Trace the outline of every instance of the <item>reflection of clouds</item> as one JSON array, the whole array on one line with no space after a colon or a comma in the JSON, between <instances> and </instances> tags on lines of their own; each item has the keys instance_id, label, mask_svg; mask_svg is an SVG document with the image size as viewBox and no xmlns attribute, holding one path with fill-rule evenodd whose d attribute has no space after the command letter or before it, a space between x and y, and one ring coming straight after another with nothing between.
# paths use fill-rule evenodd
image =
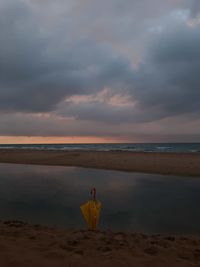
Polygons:
<instances>
[{"instance_id":1,"label":"reflection of clouds","mask_svg":"<svg viewBox=\"0 0 200 267\"><path fill-rule=\"evenodd\" d=\"M102 203L103 207L101 216L100 227L104 228L108 227L114 230L118 230L154 232L192 232L199 232L200 218L196 205L200 200L200 183L198 179L156 175L148 174L128 173L117 171L100 170L80 168L28 165L0 164L0 217L7 218L18 218L32 222L60 225L68 227L83 227L84 225L81 215L79 206L90 198L90 189L95 186L97 190L97 197Z\"/></svg>"},{"instance_id":2,"label":"reflection of clouds","mask_svg":"<svg viewBox=\"0 0 200 267\"><path fill-rule=\"evenodd\" d=\"M39 199L43 200L50 197L49 201L56 196L58 202L60 198L65 192L66 188L70 189L69 179L67 179L67 175L73 172L73 168L59 167L38 166L30 165L23 165L1 164L1 173L4 173L1 181L2 185L0 189L1 193L1 196L7 199L12 199L13 201L22 198L26 199L26 201L30 201L32 199Z\"/></svg>"},{"instance_id":3,"label":"reflection of clouds","mask_svg":"<svg viewBox=\"0 0 200 267\"><path fill-rule=\"evenodd\" d=\"M44 166L40 165L34 166L36 165L31 165L25 164L27 165L19 164L12 164L8 163L4 164L0 163L1 172L4 172L5 169L7 175L21 175L23 169L23 174L28 173L32 174L33 175L39 175L37 174L52 176L50 175L54 176L56 174L61 174L70 173L74 171L75 167L57 166Z\"/></svg>"},{"instance_id":4,"label":"reflection of clouds","mask_svg":"<svg viewBox=\"0 0 200 267\"><path fill-rule=\"evenodd\" d=\"M120 202L118 208L123 208L124 203L127 201L127 197L133 189L135 182L131 174L126 174L119 172L108 171L70 167L64 167L23 165L1 164L1 174L3 171L5 175L3 180L0 181L2 185L0 189L1 195L3 199L15 202L22 200L31 203L40 200L43 204L46 202L52 203L66 207L73 206L77 206L84 201L90 199L90 189L95 186L97 190L97 198L107 204L106 207L111 208L115 210L116 206L116 202Z\"/></svg>"},{"instance_id":5,"label":"reflection of clouds","mask_svg":"<svg viewBox=\"0 0 200 267\"><path fill-rule=\"evenodd\" d=\"M134 187L134 185L137 185L137 181L131 178L132 179L122 179L124 180L112 178L112 180L110 181L108 181L108 186L111 191L112 189L112 192L126 193L127 189L129 191L131 187L131 191Z\"/></svg>"}]
</instances>

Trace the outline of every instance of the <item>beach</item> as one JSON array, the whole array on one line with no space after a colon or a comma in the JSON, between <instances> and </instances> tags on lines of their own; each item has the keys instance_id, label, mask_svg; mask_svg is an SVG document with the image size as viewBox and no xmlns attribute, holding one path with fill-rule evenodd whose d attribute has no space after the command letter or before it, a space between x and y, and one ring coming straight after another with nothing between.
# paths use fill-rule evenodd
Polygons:
<instances>
[{"instance_id":1,"label":"beach","mask_svg":"<svg viewBox=\"0 0 200 267\"><path fill-rule=\"evenodd\" d=\"M113 233L111 230L103 231L94 231L75 229L64 230L41 225L34 225L19 221L0 221L0 266L5 267L36 267L52 267L57 266L62 267L71 266L94 266L116 267L120 266L153 267L157 266L168 267L189 267L200 266L200 236L187 236L149 235L138 233L129 233L117 232Z\"/></svg>"},{"instance_id":2,"label":"beach","mask_svg":"<svg viewBox=\"0 0 200 267\"><path fill-rule=\"evenodd\" d=\"M95 231L90 231L86 229L68 229L32 224L16 220L2 221L6 218L1 218L0 225L0 266L5 267L9 267L13 266L18 267L39 267L94 266L98 267L103 266L108 267L117 266L154 267L159 266L166 267L193 267L200 266L200 235L166 235L157 233L153 234L120 232L114 232L110 229L103 231L99 230ZM171 175L200 176L200 155L197 153L176 153L140 152L114 151L69 151L7 150L0 150L0 163L33 164L44 165L73 166L134 172L157 173Z\"/></svg>"},{"instance_id":3,"label":"beach","mask_svg":"<svg viewBox=\"0 0 200 267\"><path fill-rule=\"evenodd\" d=\"M74 166L105 169L125 171L135 172L154 173L172 175L195 176L200 176L200 153L174 153L144 152L113 151L67 151L23 150L10 150L2 149L0 152L0 163L34 164L45 165L70 166Z\"/></svg>"}]
</instances>

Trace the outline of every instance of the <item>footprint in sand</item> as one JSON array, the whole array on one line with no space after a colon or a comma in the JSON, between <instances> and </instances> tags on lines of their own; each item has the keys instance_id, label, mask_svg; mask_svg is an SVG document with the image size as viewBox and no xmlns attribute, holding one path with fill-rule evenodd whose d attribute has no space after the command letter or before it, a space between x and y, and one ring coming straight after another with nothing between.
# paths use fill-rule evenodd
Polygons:
<instances>
[{"instance_id":1,"label":"footprint in sand","mask_svg":"<svg viewBox=\"0 0 200 267\"><path fill-rule=\"evenodd\" d=\"M78 241L74 240L72 241L68 240L70 241L67 241L67 244L71 246L77 246L79 244Z\"/></svg>"},{"instance_id":2,"label":"footprint in sand","mask_svg":"<svg viewBox=\"0 0 200 267\"><path fill-rule=\"evenodd\" d=\"M45 253L47 254L45 255L47 258L54 259L61 259L65 258L65 255L56 251L52 251L52 252Z\"/></svg>"},{"instance_id":3,"label":"footprint in sand","mask_svg":"<svg viewBox=\"0 0 200 267\"><path fill-rule=\"evenodd\" d=\"M153 240L149 242L153 245L159 246L163 248L167 248L171 247L171 244L165 241L161 240Z\"/></svg>"},{"instance_id":4,"label":"footprint in sand","mask_svg":"<svg viewBox=\"0 0 200 267\"><path fill-rule=\"evenodd\" d=\"M181 259L190 261L191 259L190 255L185 253L183 254L184 253L179 253L177 256Z\"/></svg>"},{"instance_id":5,"label":"footprint in sand","mask_svg":"<svg viewBox=\"0 0 200 267\"><path fill-rule=\"evenodd\" d=\"M74 251L75 254L82 255L84 254L83 250L78 250Z\"/></svg>"},{"instance_id":6,"label":"footprint in sand","mask_svg":"<svg viewBox=\"0 0 200 267\"><path fill-rule=\"evenodd\" d=\"M175 237L171 236L169 236L165 238L167 240L172 242L175 241Z\"/></svg>"},{"instance_id":7,"label":"footprint in sand","mask_svg":"<svg viewBox=\"0 0 200 267\"><path fill-rule=\"evenodd\" d=\"M29 236L29 239L35 240L37 237L36 235L31 235L33 236Z\"/></svg>"},{"instance_id":8,"label":"footprint in sand","mask_svg":"<svg viewBox=\"0 0 200 267\"><path fill-rule=\"evenodd\" d=\"M152 256L157 254L158 253L158 249L156 247L150 246L152 247L149 247L145 249L144 250L145 253L149 255L153 255Z\"/></svg>"},{"instance_id":9,"label":"footprint in sand","mask_svg":"<svg viewBox=\"0 0 200 267\"><path fill-rule=\"evenodd\" d=\"M194 258L196 261L200 261L200 249L195 249L193 253L194 257Z\"/></svg>"},{"instance_id":10,"label":"footprint in sand","mask_svg":"<svg viewBox=\"0 0 200 267\"><path fill-rule=\"evenodd\" d=\"M59 247L64 250L70 251L74 251L75 248L74 247L70 247L70 246L64 244L60 244Z\"/></svg>"},{"instance_id":11,"label":"footprint in sand","mask_svg":"<svg viewBox=\"0 0 200 267\"><path fill-rule=\"evenodd\" d=\"M109 252L113 250L109 247L107 246L106 246L104 247L98 247L97 249L103 252Z\"/></svg>"},{"instance_id":12,"label":"footprint in sand","mask_svg":"<svg viewBox=\"0 0 200 267\"><path fill-rule=\"evenodd\" d=\"M84 235L80 238L84 240L89 240L91 238L89 236L85 235Z\"/></svg>"}]
</instances>

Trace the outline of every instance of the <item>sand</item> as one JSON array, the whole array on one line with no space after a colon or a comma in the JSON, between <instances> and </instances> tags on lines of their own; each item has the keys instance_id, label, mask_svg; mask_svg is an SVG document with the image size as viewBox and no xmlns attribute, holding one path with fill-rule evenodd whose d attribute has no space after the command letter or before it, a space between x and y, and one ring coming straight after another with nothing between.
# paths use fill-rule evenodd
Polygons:
<instances>
[{"instance_id":1,"label":"sand","mask_svg":"<svg viewBox=\"0 0 200 267\"><path fill-rule=\"evenodd\" d=\"M0 221L0 266L5 267L54 267L93 266L97 267L102 266L106 267L131 266L139 267L143 266L148 267L188 267L200 266L200 236L196 237L188 236L176 236L148 235L137 233L114 233L111 231L92 231L76 229L67 230L52 228L45 226L28 224L20 221Z\"/></svg>"},{"instance_id":2,"label":"sand","mask_svg":"<svg viewBox=\"0 0 200 267\"><path fill-rule=\"evenodd\" d=\"M168 153L146 152L135 152L117 151L113 152L109 151L108 152L94 151L48 151L18 150L0 150L0 163L9 163L32 164L49 165L72 166L76 166L96 168L138 172L155 173L173 175L200 176L200 153Z\"/></svg>"}]
</instances>

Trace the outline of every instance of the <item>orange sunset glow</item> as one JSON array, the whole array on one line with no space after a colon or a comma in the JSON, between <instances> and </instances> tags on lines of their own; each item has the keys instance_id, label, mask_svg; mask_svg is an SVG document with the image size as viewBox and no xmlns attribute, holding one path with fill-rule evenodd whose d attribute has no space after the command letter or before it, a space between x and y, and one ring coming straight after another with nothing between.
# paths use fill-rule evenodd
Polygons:
<instances>
[{"instance_id":1,"label":"orange sunset glow","mask_svg":"<svg viewBox=\"0 0 200 267\"><path fill-rule=\"evenodd\" d=\"M56 137L50 136L46 137L34 136L0 136L0 144L63 144L61 143L70 144L77 144L84 143L82 144L93 143L118 143L122 140L106 137L108 138L89 136L84 137L80 136L76 136L60 137Z\"/></svg>"}]
</instances>

